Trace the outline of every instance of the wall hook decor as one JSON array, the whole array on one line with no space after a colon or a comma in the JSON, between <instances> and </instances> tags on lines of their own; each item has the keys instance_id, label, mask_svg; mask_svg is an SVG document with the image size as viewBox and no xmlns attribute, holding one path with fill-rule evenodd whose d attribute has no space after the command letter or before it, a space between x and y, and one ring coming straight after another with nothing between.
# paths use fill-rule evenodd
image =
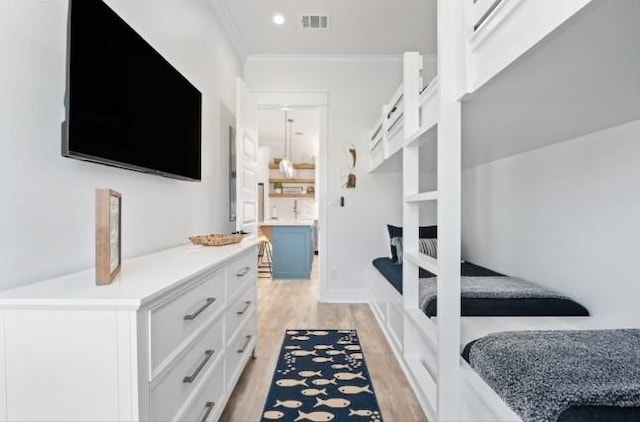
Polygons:
<instances>
[{"instance_id":1,"label":"wall hook decor","mask_svg":"<svg viewBox=\"0 0 640 422\"><path fill-rule=\"evenodd\" d=\"M351 163L351 167L346 179L345 188L356 188L356 176L354 172L357 161L357 155L355 145L351 145L347 148L350 155Z\"/></svg>"}]
</instances>

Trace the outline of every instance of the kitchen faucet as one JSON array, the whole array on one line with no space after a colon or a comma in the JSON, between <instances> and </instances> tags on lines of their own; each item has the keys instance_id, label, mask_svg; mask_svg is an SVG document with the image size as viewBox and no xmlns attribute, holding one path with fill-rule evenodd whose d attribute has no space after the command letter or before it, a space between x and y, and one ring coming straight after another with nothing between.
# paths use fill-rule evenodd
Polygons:
<instances>
[{"instance_id":1,"label":"kitchen faucet","mask_svg":"<svg viewBox=\"0 0 640 422\"><path fill-rule=\"evenodd\" d=\"M299 211L298 213L298 205L297 200L294 200L293 211L295 220L296 219L298 218Z\"/></svg>"}]
</instances>

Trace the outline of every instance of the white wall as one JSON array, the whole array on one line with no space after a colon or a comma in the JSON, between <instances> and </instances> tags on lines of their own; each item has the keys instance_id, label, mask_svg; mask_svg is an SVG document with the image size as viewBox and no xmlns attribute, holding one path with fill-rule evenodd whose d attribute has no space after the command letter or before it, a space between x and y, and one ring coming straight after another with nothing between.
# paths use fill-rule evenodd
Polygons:
<instances>
[{"instance_id":1,"label":"white wall","mask_svg":"<svg viewBox=\"0 0 640 422\"><path fill-rule=\"evenodd\" d=\"M437 201L427 201L429 202L424 202L419 205L419 220L420 226L426 226L437 225ZM420 192L427 192L437 190L437 173L429 172L420 172L419 189Z\"/></svg>"},{"instance_id":2,"label":"white wall","mask_svg":"<svg viewBox=\"0 0 640 422\"><path fill-rule=\"evenodd\" d=\"M214 16L209 0L174 1L170 0L106 0L109 4L180 71L203 92L203 182L197 183L185 182L82 162L61 157L61 124L64 114L67 0L1 0L0 5L0 133L0 192L2 196L0 212L0 288L6 288L94 266L94 190L99 187L110 187L123 193L123 254L125 258L184 243L189 234L230 230L233 226L228 223L227 150L226 128L219 125L227 110L235 110L235 78L241 70L241 64L224 37Z\"/></svg>"},{"instance_id":3,"label":"white wall","mask_svg":"<svg viewBox=\"0 0 640 422\"><path fill-rule=\"evenodd\" d=\"M620 126L466 170L463 179L463 258L510 275L518 276L550 286L578 300L595 315L614 319L630 317L635 324L640 322L638 299L640 295L640 264L638 242L640 234L640 120Z\"/></svg>"},{"instance_id":4,"label":"white wall","mask_svg":"<svg viewBox=\"0 0 640 422\"><path fill-rule=\"evenodd\" d=\"M327 256L329 272L327 299L331 301L366 301L366 271L374 257L389 255L384 224L401 222L401 183L400 174L368 174L367 143L368 133L381 111L382 107L401 83L401 64L398 60L363 58L255 58L249 57L245 69L245 80L250 88L256 90L325 90L329 92L328 120L329 127L328 138L329 173L328 188L330 205L327 226L328 233ZM340 174L345 165L345 143L356 144L358 155L356 189L343 189ZM338 207L339 196L345 196L345 208Z\"/></svg>"}]
</instances>

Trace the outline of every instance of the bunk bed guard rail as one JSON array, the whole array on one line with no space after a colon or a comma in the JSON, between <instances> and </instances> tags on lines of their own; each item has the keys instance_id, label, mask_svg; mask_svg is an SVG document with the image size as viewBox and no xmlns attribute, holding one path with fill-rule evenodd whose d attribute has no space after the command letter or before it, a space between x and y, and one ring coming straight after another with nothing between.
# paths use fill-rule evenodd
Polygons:
<instances>
[{"instance_id":1,"label":"bunk bed guard rail","mask_svg":"<svg viewBox=\"0 0 640 422\"><path fill-rule=\"evenodd\" d=\"M491 0L473 0L475 13L474 14L475 17L479 16L476 21L473 28L474 32L478 30L483 24L493 13L496 9L504 0L493 0L491 3ZM483 8L486 7L486 10Z\"/></svg>"}]
</instances>

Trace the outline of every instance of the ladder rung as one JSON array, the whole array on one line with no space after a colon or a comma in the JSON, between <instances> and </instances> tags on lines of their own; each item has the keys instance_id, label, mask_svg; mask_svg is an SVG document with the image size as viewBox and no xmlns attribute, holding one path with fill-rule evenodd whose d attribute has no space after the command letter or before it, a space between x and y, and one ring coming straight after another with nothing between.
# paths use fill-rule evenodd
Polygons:
<instances>
[{"instance_id":1,"label":"ladder rung","mask_svg":"<svg viewBox=\"0 0 640 422\"><path fill-rule=\"evenodd\" d=\"M405 197L405 202L410 203L415 203L422 202L433 201L438 199L438 191L429 191L431 192L427 192L411 195L409 195Z\"/></svg>"},{"instance_id":2,"label":"ladder rung","mask_svg":"<svg viewBox=\"0 0 640 422\"><path fill-rule=\"evenodd\" d=\"M437 260L423 253L405 252L405 256L409 261L418 266L434 274L434 275L438 275L438 265Z\"/></svg>"},{"instance_id":3,"label":"ladder rung","mask_svg":"<svg viewBox=\"0 0 640 422\"><path fill-rule=\"evenodd\" d=\"M417 141L421 139L423 135L424 135L434 126L421 126L412 134L407 137L404 144L409 147L414 145Z\"/></svg>"}]
</instances>

